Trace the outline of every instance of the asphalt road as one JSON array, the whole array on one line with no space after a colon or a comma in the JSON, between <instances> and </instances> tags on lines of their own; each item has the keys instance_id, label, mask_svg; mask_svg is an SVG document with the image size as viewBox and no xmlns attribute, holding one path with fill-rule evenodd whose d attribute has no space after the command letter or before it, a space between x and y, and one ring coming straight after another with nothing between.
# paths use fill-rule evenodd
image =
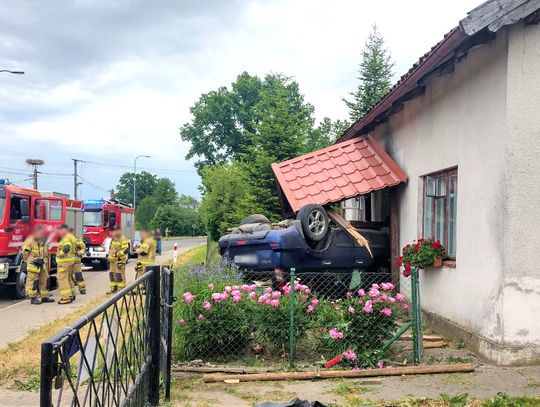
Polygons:
<instances>
[{"instance_id":1,"label":"asphalt road","mask_svg":"<svg viewBox=\"0 0 540 407\"><path fill-rule=\"evenodd\" d=\"M175 242L177 243L179 248L183 246L183 244L191 246L198 244L206 243L206 237L194 237L192 238L183 238L176 240L166 240L162 241L162 252L172 250ZM8 306L24 300L16 300L12 299L8 290L4 287L0 287L0 309L4 308ZM107 270L93 270L89 271L84 271L83 275L85 279L98 273L104 273L109 271ZM130 262L134 262L133 258Z\"/></svg>"}]
</instances>

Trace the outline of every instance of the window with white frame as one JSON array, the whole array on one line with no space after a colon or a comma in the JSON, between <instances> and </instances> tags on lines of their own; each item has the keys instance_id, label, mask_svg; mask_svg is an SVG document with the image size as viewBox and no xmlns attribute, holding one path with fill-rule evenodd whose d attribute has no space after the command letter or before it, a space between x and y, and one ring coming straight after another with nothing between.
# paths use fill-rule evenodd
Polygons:
<instances>
[{"instance_id":1,"label":"window with white frame","mask_svg":"<svg viewBox=\"0 0 540 407\"><path fill-rule=\"evenodd\" d=\"M457 167L453 169L442 171L424 176L424 196L423 219L423 237L430 238L440 241L446 249L446 255L448 259L456 259L457 191Z\"/></svg>"}]
</instances>

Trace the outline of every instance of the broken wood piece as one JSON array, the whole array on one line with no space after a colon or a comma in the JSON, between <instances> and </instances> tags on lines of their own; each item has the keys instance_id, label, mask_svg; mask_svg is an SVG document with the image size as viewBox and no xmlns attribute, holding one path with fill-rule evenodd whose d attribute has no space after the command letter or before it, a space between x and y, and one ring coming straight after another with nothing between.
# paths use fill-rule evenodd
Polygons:
<instances>
[{"instance_id":1,"label":"broken wood piece","mask_svg":"<svg viewBox=\"0 0 540 407\"><path fill-rule=\"evenodd\" d=\"M422 339L423 339L424 342L431 342L444 341L444 337L437 335L423 335ZM401 340L406 340L411 341L413 338L411 334L404 334L398 339Z\"/></svg>"},{"instance_id":2,"label":"broken wood piece","mask_svg":"<svg viewBox=\"0 0 540 407\"><path fill-rule=\"evenodd\" d=\"M337 225L351 236L357 241L359 245L365 247L371 256L372 258L373 256L370 248L369 241L364 237L352 226L350 222L346 220L343 216L332 210L328 210L327 213L330 219L332 219Z\"/></svg>"},{"instance_id":3,"label":"broken wood piece","mask_svg":"<svg viewBox=\"0 0 540 407\"><path fill-rule=\"evenodd\" d=\"M408 375L450 373L459 373L473 372L475 368L475 364L451 364L445 365L410 366L378 369L346 370L328 370L301 372L282 372L255 374L238 375L216 374L204 374L204 383L214 383L237 379L242 382L255 381L303 380L323 379L334 378L352 378Z\"/></svg>"},{"instance_id":4,"label":"broken wood piece","mask_svg":"<svg viewBox=\"0 0 540 407\"><path fill-rule=\"evenodd\" d=\"M245 374L265 373L278 371L280 369L248 368L222 367L214 366L210 367L206 366L202 366L198 367L194 366L176 366L171 369L172 373L222 373Z\"/></svg>"},{"instance_id":5,"label":"broken wood piece","mask_svg":"<svg viewBox=\"0 0 540 407\"><path fill-rule=\"evenodd\" d=\"M423 348L426 349L440 348L448 346L448 342L444 341L431 342L425 341L423 343ZM403 348L406 350L410 350L413 348L412 344L408 344Z\"/></svg>"},{"instance_id":6,"label":"broken wood piece","mask_svg":"<svg viewBox=\"0 0 540 407\"><path fill-rule=\"evenodd\" d=\"M227 384L236 384L240 383L240 380L238 379L231 379L227 380L225 380L223 381Z\"/></svg>"}]
</instances>

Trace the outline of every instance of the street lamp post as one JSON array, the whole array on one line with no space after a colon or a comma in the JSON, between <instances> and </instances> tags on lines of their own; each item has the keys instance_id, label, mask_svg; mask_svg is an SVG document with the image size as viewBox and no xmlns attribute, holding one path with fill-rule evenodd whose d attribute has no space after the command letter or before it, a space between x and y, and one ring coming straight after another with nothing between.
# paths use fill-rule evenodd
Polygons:
<instances>
[{"instance_id":1,"label":"street lamp post","mask_svg":"<svg viewBox=\"0 0 540 407\"><path fill-rule=\"evenodd\" d=\"M133 180L133 207L135 210L136 204L136 171L137 160L140 158L150 158L150 156L148 155L138 155L134 160Z\"/></svg>"}]
</instances>

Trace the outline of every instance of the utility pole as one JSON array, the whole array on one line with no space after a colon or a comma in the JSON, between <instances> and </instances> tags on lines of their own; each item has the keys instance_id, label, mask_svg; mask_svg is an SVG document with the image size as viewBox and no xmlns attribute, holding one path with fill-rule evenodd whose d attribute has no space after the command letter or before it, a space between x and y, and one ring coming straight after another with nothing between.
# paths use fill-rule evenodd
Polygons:
<instances>
[{"instance_id":1,"label":"utility pole","mask_svg":"<svg viewBox=\"0 0 540 407\"><path fill-rule=\"evenodd\" d=\"M38 171L37 167L43 165L44 161L40 159L27 159L26 162L27 164L32 166L33 168L33 172L32 176L33 180L33 187L34 189L38 189L38 178L37 180L38 175Z\"/></svg>"},{"instance_id":2,"label":"utility pole","mask_svg":"<svg viewBox=\"0 0 540 407\"><path fill-rule=\"evenodd\" d=\"M74 166L74 195L74 199L77 200L78 198L78 186L82 184L78 182L78 162L83 162L82 160L76 159L72 159Z\"/></svg>"},{"instance_id":3,"label":"utility pole","mask_svg":"<svg viewBox=\"0 0 540 407\"><path fill-rule=\"evenodd\" d=\"M110 189L109 191L110 195L110 199L114 199L114 189Z\"/></svg>"}]
</instances>

